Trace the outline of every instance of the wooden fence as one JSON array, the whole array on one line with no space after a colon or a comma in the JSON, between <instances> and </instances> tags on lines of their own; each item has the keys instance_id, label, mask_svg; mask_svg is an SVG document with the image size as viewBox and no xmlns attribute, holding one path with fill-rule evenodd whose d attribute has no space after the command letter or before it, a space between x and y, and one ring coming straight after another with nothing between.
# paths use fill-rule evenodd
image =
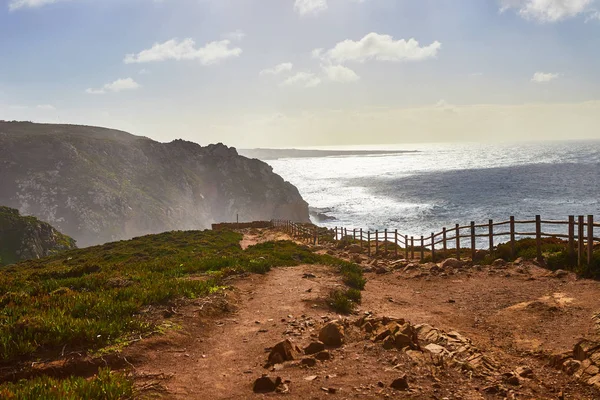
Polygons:
<instances>
[{"instance_id":1,"label":"wooden fence","mask_svg":"<svg viewBox=\"0 0 600 400\"><path fill-rule=\"evenodd\" d=\"M368 256L376 255L383 251L387 254L390 246L397 257L402 250L406 259L415 259L415 251L420 253L421 259L425 257L425 251L429 251L434 262L436 259L436 251L443 250L446 255L449 249L454 249L456 258L460 259L466 249L461 247L461 238L466 240L471 253L471 259L475 259L477 251L477 238L485 238L490 253L494 252L495 245L509 242L512 256L516 257L516 240L529 237L536 239L536 249L538 262L542 260L542 238L566 239L569 253L573 257L577 256L578 264L583 266L584 260L591 264L595 242L599 242L600 238L594 236L594 228L600 228L600 223L594 223L594 215L582 216L569 216L568 220L543 220L539 214L534 220L517 220L512 215L508 221L496 222L490 219L486 224L476 224L472 222L464 227L457 224L452 228L443 227L440 232L416 237L402 234L397 230L376 230L350 229L339 227L332 229L321 228L308 224L300 224L289 221L276 220L272 221L273 225L283 229L293 236L317 244L324 240L340 241L344 238L351 238L359 243L361 248L366 247ZM522 226L535 226L534 229L524 230ZM543 228L553 227L552 232L544 232ZM508 240L494 240L497 238L508 238Z\"/></svg>"}]
</instances>

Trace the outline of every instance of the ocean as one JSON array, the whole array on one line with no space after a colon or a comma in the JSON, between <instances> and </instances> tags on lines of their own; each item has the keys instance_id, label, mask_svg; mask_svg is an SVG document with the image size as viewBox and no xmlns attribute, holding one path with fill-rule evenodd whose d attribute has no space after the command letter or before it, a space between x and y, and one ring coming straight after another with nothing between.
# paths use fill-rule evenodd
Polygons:
<instances>
[{"instance_id":1,"label":"ocean","mask_svg":"<svg viewBox=\"0 0 600 400\"><path fill-rule=\"evenodd\" d=\"M487 223L489 219L503 221L514 215L518 219L534 219L538 213L544 219L565 220L571 215L594 215L596 223L600 221L600 141L585 141L487 144L422 144L358 147L338 147L337 150L404 150L417 152L386 155L367 155L277 159L268 161L277 173L296 186L311 207L333 219L325 221L313 221L321 226L372 229L398 229L399 233L417 236L440 232L442 227L452 227L456 224ZM566 229L559 226L543 229L552 232Z\"/></svg>"}]
</instances>

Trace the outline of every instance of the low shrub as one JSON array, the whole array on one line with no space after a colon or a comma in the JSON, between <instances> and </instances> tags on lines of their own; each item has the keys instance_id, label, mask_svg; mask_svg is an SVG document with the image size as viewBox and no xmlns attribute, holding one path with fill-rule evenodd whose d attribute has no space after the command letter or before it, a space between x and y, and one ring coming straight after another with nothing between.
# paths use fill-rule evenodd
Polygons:
<instances>
[{"instance_id":1,"label":"low shrub","mask_svg":"<svg viewBox=\"0 0 600 400\"><path fill-rule=\"evenodd\" d=\"M0 398L4 399L25 400L35 399L54 400L79 400L83 399L96 400L115 400L128 398L132 398L133 394L133 385L132 381L122 374L114 373L107 369L101 369L96 376L90 379L86 379L81 377L71 377L64 379L57 379L46 376L38 377L33 379L20 381L16 383L8 383L0 384Z\"/></svg>"}]
</instances>

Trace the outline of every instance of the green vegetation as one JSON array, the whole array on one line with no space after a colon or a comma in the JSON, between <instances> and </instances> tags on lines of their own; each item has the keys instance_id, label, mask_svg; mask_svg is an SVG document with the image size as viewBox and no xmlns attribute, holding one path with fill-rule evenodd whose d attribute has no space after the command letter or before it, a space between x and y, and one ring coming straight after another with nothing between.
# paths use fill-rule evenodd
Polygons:
<instances>
[{"instance_id":1,"label":"green vegetation","mask_svg":"<svg viewBox=\"0 0 600 400\"><path fill-rule=\"evenodd\" d=\"M71 238L57 231L48 224L40 221L34 217L20 215L18 210L2 206L0 206L0 266L12 264L21 261L21 257L18 253L23 249L23 242L32 241L32 235L39 235L38 239L43 242L45 250L50 254L63 250L75 248L75 241Z\"/></svg>"},{"instance_id":2,"label":"green vegetation","mask_svg":"<svg viewBox=\"0 0 600 400\"><path fill-rule=\"evenodd\" d=\"M38 260L30 260L6 267L0 273L0 366L24 365L41 356L49 360L65 351L91 355L109 352L122 347L134 339L162 329L163 320L151 314L153 306L171 306L175 300L198 298L222 289L224 277L242 272L265 273L272 268L317 263L331 266L339 272L350 289L341 293L353 306L360 301L360 291L365 285L361 267L329 256L315 254L309 248L290 241L266 242L242 250L239 243L243 235L230 231L188 231L163 233L88 248L71 250ZM127 397L131 389L122 376L103 371L93 380L74 378L56 380L45 377L17 383L0 385L0 397L12 399L55 398L71 398L108 399Z\"/></svg>"},{"instance_id":3,"label":"green vegetation","mask_svg":"<svg viewBox=\"0 0 600 400\"><path fill-rule=\"evenodd\" d=\"M35 399L52 400L78 400L85 399L114 400L126 398L131 398L133 394L133 387L132 383L126 376L116 373L112 373L107 369L100 369L98 375L89 380L79 377L72 377L61 380L56 379L45 376L29 380L24 380L17 383L7 383L0 385L0 398L10 400L31 400Z\"/></svg>"},{"instance_id":4,"label":"green vegetation","mask_svg":"<svg viewBox=\"0 0 600 400\"><path fill-rule=\"evenodd\" d=\"M28 261L5 269L0 276L0 362L7 363L42 351L59 351L66 345L68 350L93 350L153 331L157 328L144 317L142 311L146 306L166 304L177 298L193 298L207 294L219 287L221 276L244 271L263 273L274 267L295 265L322 261L322 257L311 252L307 247L284 241L259 244L243 251L239 245L242 235L232 232L195 231L163 233L84 249L74 250L44 259ZM191 275L203 273L202 279L188 279Z\"/></svg>"},{"instance_id":5,"label":"green vegetation","mask_svg":"<svg viewBox=\"0 0 600 400\"><path fill-rule=\"evenodd\" d=\"M351 288L349 289L336 289L331 291L329 297L329 303L332 309L337 312L343 314L348 314L355 310L356 305L361 303L362 296L360 290Z\"/></svg>"}]
</instances>

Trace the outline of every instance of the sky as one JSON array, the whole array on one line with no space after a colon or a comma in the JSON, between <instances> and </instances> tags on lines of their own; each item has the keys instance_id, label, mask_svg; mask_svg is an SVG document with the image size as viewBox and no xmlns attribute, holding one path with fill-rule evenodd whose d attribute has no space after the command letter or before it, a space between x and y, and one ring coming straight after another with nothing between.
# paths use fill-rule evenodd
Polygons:
<instances>
[{"instance_id":1,"label":"sky","mask_svg":"<svg viewBox=\"0 0 600 400\"><path fill-rule=\"evenodd\" d=\"M600 0L0 0L0 119L95 125L119 129L165 142L180 138L204 144L219 142L238 147L291 147L432 142L600 139Z\"/></svg>"}]
</instances>

